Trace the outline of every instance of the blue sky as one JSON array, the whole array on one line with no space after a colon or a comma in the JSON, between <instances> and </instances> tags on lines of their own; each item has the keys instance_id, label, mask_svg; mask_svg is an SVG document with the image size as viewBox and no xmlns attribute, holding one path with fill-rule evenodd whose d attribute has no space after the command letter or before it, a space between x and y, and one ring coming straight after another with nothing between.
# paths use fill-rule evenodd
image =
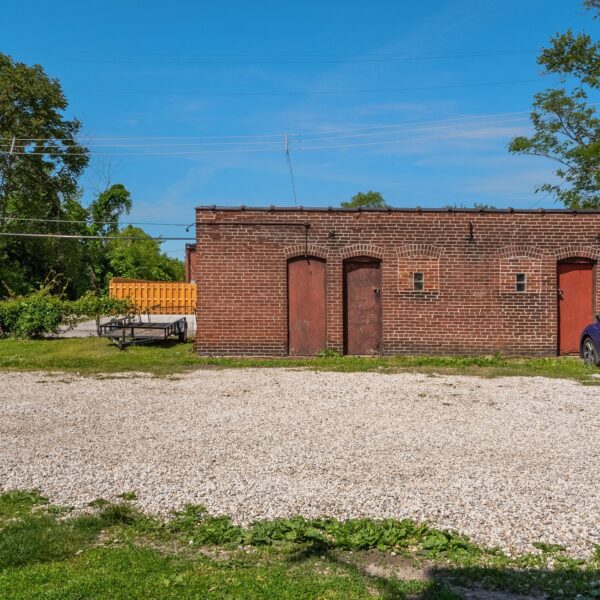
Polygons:
<instances>
[{"instance_id":1,"label":"blue sky","mask_svg":"<svg viewBox=\"0 0 600 600\"><path fill-rule=\"evenodd\" d=\"M533 194L536 185L552 179L553 165L544 160L509 155L505 148L512 136L530 131L527 117L533 94L555 83L542 75L535 56L554 33L570 28L592 31L599 26L576 0L450 0L406 1L201 2L121 1L48 3L37 0L3 5L2 51L23 62L42 64L48 73L60 80L70 104L67 116L77 116L84 124L83 139L95 153L82 183L87 200L109 180L126 184L135 201L130 220L192 223L196 204L293 206L290 176L284 152L284 132L288 132L298 203L305 206L336 206L358 191L379 190L393 206L472 205L477 202L522 208L552 206L553 200ZM182 235L181 228L147 227L152 234ZM178 255L184 243L165 242L164 249Z\"/></svg>"}]
</instances>

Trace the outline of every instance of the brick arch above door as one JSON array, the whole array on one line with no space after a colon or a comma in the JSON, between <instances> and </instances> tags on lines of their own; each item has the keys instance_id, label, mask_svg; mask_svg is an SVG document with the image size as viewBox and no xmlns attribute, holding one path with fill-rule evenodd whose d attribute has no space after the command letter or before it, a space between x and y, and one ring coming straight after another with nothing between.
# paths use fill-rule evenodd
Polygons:
<instances>
[{"instance_id":1,"label":"brick arch above door","mask_svg":"<svg viewBox=\"0 0 600 600\"><path fill-rule=\"evenodd\" d=\"M574 244L572 245L564 246L551 255L557 261L558 261L570 258L585 258L596 261L600 261L600 249L598 249L588 245L578 245Z\"/></svg>"},{"instance_id":2,"label":"brick arch above door","mask_svg":"<svg viewBox=\"0 0 600 600\"><path fill-rule=\"evenodd\" d=\"M384 256L384 250L377 246L369 244L353 244L340 249L340 258L344 260L355 257L364 256L383 260Z\"/></svg>"},{"instance_id":3,"label":"brick arch above door","mask_svg":"<svg viewBox=\"0 0 600 600\"><path fill-rule=\"evenodd\" d=\"M298 244L285 247L283 252L286 259L294 258L297 257L312 256L326 260L329 258L329 251L327 248L314 244L310 244L306 245L302 244Z\"/></svg>"}]
</instances>

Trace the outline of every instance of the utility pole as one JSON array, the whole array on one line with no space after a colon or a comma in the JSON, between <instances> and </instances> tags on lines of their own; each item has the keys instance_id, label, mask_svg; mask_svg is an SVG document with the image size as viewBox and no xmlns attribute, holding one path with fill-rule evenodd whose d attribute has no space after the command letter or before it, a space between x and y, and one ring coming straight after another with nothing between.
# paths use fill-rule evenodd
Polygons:
<instances>
[{"instance_id":1,"label":"utility pole","mask_svg":"<svg viewBox=\"0 0 600 600\"><path fill-rule=\"evenodd\" d=\"M294 205L297 206L297 200L295 186L293 171L292 167L291 158L289 150L289 134L285 132L284 137L284 150L286 158L289 168L290 175L294 201Z\"/></svg>"}]
</instances>

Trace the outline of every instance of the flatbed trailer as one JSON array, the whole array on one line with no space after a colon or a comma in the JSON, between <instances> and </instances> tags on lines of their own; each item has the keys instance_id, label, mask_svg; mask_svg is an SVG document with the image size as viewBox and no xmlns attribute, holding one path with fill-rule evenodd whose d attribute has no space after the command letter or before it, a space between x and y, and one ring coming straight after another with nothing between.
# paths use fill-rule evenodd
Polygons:
<instances>
[{"instance_id":1,"label":"flatbed trailer","mask_svg":"<svg viewBox=\"0 0 600 600\"><path fill-rule=\"evenodd\" d=\"M109 339L122 350L131 345L136 345L164 341L175 337L181 342L185 342L187 338L187 332L188 326L186 317L181 317L169 322L143 322L140 317L138 320L130 317L116 318L99 326L99 333L100 337L105 337Z\"/></svg>"}]
</instances>

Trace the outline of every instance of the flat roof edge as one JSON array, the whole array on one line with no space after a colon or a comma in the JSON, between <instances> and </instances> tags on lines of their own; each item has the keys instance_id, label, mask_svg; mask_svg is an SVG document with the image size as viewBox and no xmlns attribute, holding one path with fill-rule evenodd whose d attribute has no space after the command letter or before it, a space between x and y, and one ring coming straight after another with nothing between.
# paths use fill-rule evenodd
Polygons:
<instances>
[{"instance_id":1,"label":"flat roof edge","mask_svg":"<svg viewBox=\"0 0 600 600\"><path fill-rule=\"evenodd\" d=\"M493 208L457 208L405 207L395 207L380 209L376 208L352 209L336 207L278 207L274 206L266 207L247 206L243 205L234 207L233 206L201 205L194 209L200 211L258 212L296 212L300 213L313 212L329 212L352 213L366 212L379 213L403 212L408 213L466 213L479 214L483 213L526 214L600 214L600 209L571 209L567 208L557 209L543 209Z\"/></svg>"}]
</instances>

